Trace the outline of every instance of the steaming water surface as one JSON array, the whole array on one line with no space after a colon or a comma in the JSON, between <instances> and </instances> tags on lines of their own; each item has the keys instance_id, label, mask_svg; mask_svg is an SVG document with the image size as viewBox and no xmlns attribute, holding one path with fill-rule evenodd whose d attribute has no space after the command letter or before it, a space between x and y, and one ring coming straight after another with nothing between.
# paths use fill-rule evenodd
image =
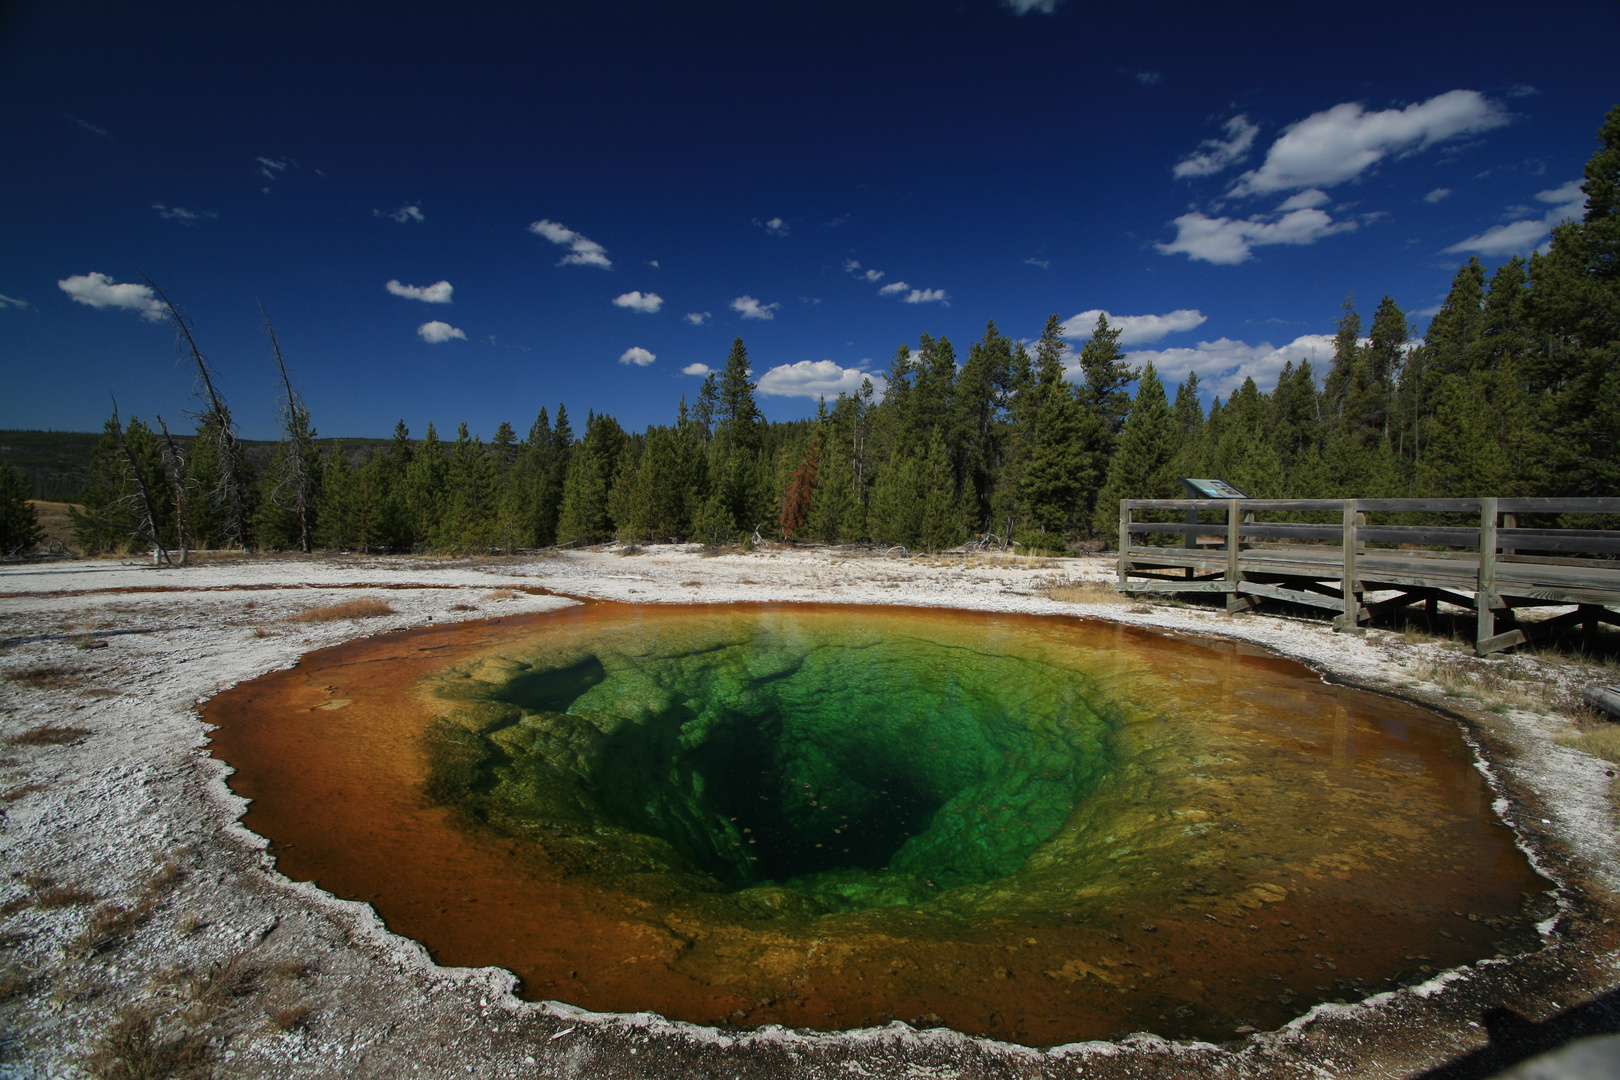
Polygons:
<instances>
[{"instance_id":1,"label":"steaming water surface","mask_svg":"<svg viewBox=\"0 0 1620 1080\"><path fill-rule=\"evenodd\" d=\"M1247 647L1067 619L938 610L802 605L651 606L593 603L550 614L377 637L308 655L298 667L237 687L209 705L216 755L236 767L232 788L253 801L244 822L271 842L283 873L374 905L386 923L452 965L501 965L519 974L525 996L713 1024L843 1029L902 1019L1037 1045L1150 1030L1171 1037L1221 1037L1285 1022L1321 1000L1347 1000L1536 942L1531 925L1547 890L1490 811L1490 796L1453 721L1405 703L1327 684L1302 666Z\"/></svg>"}]
</instances>

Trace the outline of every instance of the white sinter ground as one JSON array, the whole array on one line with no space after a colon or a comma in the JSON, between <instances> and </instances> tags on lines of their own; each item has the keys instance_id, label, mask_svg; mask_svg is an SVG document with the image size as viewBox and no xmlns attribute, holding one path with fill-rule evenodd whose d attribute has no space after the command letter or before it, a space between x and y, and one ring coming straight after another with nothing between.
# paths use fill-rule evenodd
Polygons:
<instances>
[{"instance_id":1,"label":"white sinter ground","mask_svg":"<svg viewBox=\"0 0 1620 1080\"><path fill-rule=\"evenodd\" d=\"M1073 602L1044 595L1051 586L1112 580L1111 558L892 557L845 551L768 548L709 557L694 547L651 547L629 556L614 549L478 560L354 557L211 558L178 570L105 559L0 565L0 1078L77 1076L123 1017L153 1015L155 1043L191 1036L206 1044L215 1075L254 1077L1056 1076L1398 1076L1418 1073L1486 1045L1483 1011L1504 1004L1538 1022L1575 1009L1614 985L1620 942L1613 766L1554 741L1572 731L1580 683L1613 674L1547 655L1476 660L1457 643L1374 630L1364 637L1334 634L1325 623L1120 600L1097 588ZM208 756L197 703L236 683L294 663L302 653L356 637L433 623L538 612L574 602L561 597L500 592L518 586L637 602L805 601L900 604L1091 617L1254 642L1303 661L1330 677L1435 703L1458 715L1525 849L1561 887L1561 918L1548 921L1543 951L1447 973L1428 984L1352 1005L1325 1005L1280 1031L1250 1035L1220 1046L1170 1043L1151 1036L1038 1050L903 1025L841 1034L715 1031L644 1014L607 1016L513 998L505 971L437 968L420 947L385 930L370 909L279 876L260 839L235 823L245 805L226 788L224 768ZM306 609L368 597L388 600L396 614L335 622L288 622ZM51 727L84 729L63 742L15 737Z\"/></svg>"}]
</instances>

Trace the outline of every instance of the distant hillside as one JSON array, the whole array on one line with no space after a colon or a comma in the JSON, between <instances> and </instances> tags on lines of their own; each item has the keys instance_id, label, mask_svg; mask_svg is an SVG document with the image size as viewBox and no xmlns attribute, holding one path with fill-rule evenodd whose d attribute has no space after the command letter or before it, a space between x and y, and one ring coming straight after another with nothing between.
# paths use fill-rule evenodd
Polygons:
<instances>
[{"instance_id":1,"label":"distant hillside","mask_svg":"<svg viewBox=\"0 0 1620 1080\"><path fill-rule=\"evenodd\" d=\"M101 439L101 433L63 432L28 430L0 430L0 464L15 467L29 480L32 499L59 502L74 502L91 480L91 467L95 448ZM317 442L324 450L341 441L353 463L358 465L369 455L371 448L390 445L391 439L321 439ZM262 468L274 452L277 442L244 440L247 456L256 468ZM184 448L194 436L177 434L176 439Z\"/></svg>"}]
</instances>

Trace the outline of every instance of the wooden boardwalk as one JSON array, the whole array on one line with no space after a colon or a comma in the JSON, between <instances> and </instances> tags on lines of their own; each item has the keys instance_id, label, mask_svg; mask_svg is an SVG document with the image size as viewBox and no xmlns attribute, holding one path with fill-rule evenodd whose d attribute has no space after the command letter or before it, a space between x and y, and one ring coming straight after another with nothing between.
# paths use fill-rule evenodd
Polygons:
<instances>
[{"instance_id":1,"label":"wooden boardwalk","mask_svg":"<svg viewBox=\"0 0 1620 1080\"><path fill-rule=\"evenodd\" d=\"M1591 634L1600 621L1620 625L1620 558L1620 532L1554 527L1519 528L1520 516L1548 520L1560 514L1620 515L1620 498L1558 499L1482 499L1420 500L1122 500L1120 516L1118 587L1128 593L1222 592L1232 613L1253 609L1270 599L1334 610L1336 629L1358 631L1376 615L1422 602L1432 614L1441 601L1476 611L1476 653L1483 656L1579 623ZM1575 610L1536 622L1518 623L1515 609L1573 605ZM1395 524L1390 519L1443 516L1477 521L1477 525ZM1142 511L1183 513L1181 522L1135 520ZM1181 547L1144 544L1148 536L1181 535ZM1331 514L1334 523L1297 521L1300 516L1320 518Z\"/></svg>"}]
</instances>

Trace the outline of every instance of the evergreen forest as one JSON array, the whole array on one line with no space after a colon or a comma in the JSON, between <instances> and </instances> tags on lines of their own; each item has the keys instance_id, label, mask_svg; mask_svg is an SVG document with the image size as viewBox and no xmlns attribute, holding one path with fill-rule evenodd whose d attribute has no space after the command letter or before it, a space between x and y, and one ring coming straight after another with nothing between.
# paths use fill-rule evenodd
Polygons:
<instances>
[{"instance_id":1,"label":"evergreen forest","mask_svg":"<svg viewBox=\"0 0 1620 1080\"><path fill-rule=\"evenodd\" d=\"M1620 486L1620 110L1611 109L1585 173L1586 215L1558 226L1543 251L1490 268L1473 259L1456 271L1449 294L1419 340L1407 315L1386 295L1365 315L1346 297L1330 363L1290 362L1269 390L1250 381L1204 410L1195 373L1171 390L1152 367L1131 368L1105 315L1078 354L1078 382L1066 376L1067 349L1055 314L1030 349L991 324L963 353L947 338L922 335L916 353L903 345L893 357L881 400L871 385L821 404L813 419L768 424L759 412L743 340L669 423L630 433L606 413L579 418L541 408L524 435L504 421L487 444L462 425L451 439L429 425L418 439L400 422L389 445L319 448L310 410L295 392L271 330L270 342L281 385L281 444L264 468L248 462L215 373L196 346L190 322L170 304L169 315L201 386L195 438L177 440L161 422L109 418L76 522L78 539L90 551L125 550L157 541L164 547L473 552L619 541L729 543L784 539L943 550L987 534L1033 551L1114 537L1120 498L1182 498L1178 476L1220 476L1256 498L1613 496Z\"/></svg>"}]
</instances>

